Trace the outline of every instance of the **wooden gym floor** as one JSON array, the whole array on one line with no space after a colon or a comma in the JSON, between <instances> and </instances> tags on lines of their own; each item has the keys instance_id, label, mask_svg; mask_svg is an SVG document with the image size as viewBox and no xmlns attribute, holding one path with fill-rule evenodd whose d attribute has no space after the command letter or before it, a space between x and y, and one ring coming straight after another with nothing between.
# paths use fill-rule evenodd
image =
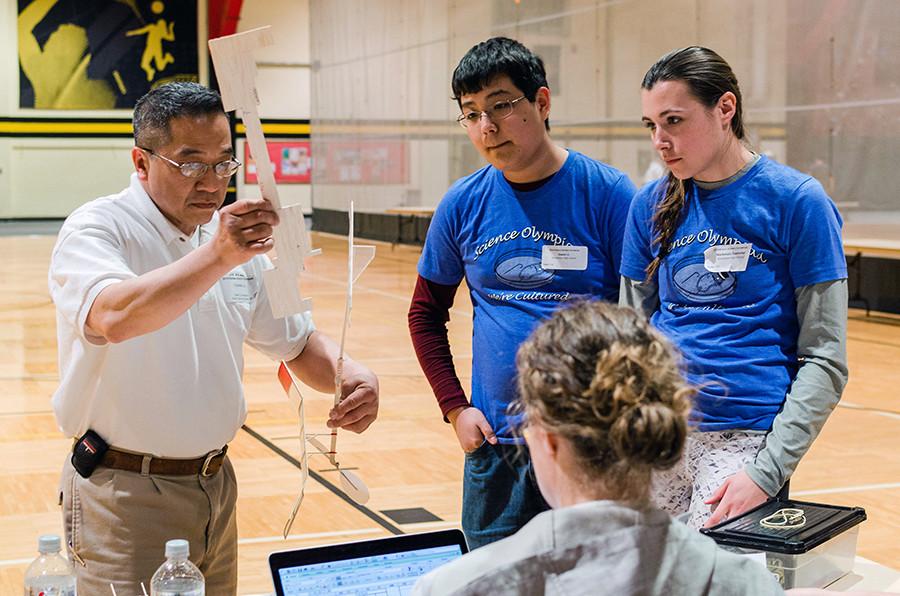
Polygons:
<instances>
[{"instance_id":1,"label":"wooden gym floor","mask_svg":"<svg viewBox=\"0 0 900 596\"><path fill-rule=\"evenodd\" d=\"M244 379L249 410L245 428L239 432L229 448L239 479L239 593L254 594L271 592L266 560L268 552L301 546L353 540L458 526L463 458L450 427L442 422L436 403L416 361L407 332L406 314L415 278L416 249L380 244L375 260L358 282L347 352L376 370L382 388L379 420L363 435L340 434L338 448L343 465L355 467L370 489L372 498L364 508L354 507L320 481L310 478L303 507L287 542L280 535L299 484L299 473L290 459L299 453L296 419L276 380L274 363L248 349ZM47 292L47 269L54 236L13 236L0 238L0 251L6 263L0 274L0 534L0 594L20 594L25 569L35 553L39 534L62 532L57 489L60 467L72 443L57 430L49 400L58 382L54 309ZM794 477L791 495L798 499L865 507L869 520L862 525L858 554L891 567L900 568L900 456L900 419L895 392L900 384L900 318L864 315L852 310L849 331L851 380L842 402ZM336 337L343 319L346 239L314 234L312 243L325 253L312 259L303 280L304 293L313 297L316 327ZM459 293L449 328L458 370L466 388L470 378L471 305L465 293ZM306 390L308 429L322 429L332 397ZM442 521L397 523L383 511L422 507ZM313 472L328 467L322 457L311 458ZM333 473L320 472L323 481L339 485Z\"/></svg>"}]
</instances>

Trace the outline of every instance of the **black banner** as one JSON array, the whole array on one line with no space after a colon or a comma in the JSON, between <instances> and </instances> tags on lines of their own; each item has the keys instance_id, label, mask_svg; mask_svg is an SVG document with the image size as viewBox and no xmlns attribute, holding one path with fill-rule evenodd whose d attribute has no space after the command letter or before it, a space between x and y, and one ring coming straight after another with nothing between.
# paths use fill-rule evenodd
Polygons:
<instances>
[{"instance_id":1,"label":"black banner","mask_svg":"<svg viewBox=\"0 0 900 596\"><path fill-rule=\"evenodd\" d=\"M197 28L197 0L18 0L18 37L20 80L20 107L46 109L97 109L132 108L137 99L152 88L174 80L198 81Z\"/></svg>"}]
</instances>

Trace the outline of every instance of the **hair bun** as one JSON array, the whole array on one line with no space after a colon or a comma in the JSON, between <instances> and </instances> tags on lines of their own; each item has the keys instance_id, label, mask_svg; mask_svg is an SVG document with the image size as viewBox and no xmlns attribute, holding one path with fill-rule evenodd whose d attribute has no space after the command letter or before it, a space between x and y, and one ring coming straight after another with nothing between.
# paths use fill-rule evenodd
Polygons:
<instances>
[{"instance_id":1,"label":"hair bun","mask_svg":"<svg viewBox=\"0 0 900 596\"><path fill-rule=\"evenodd\" d=\"M528 417L572 442L573 452L586 479L590 481L601 480L611 498L628 501L643 501L647 498L651 470L669 468L679 459L687 433L687 414L693 389L685 381L678 367L677 355L664 337L652 328L645 318L634 311L597 301L577 303L557 311L549 320L541 323L519 350L517 360L520 399Z\"/></svg>"},{"instance_id":2,"label":"hair bun","mask_svg":"<svg viewBox=\"0 0 900 596\"><path fill-rule=\"evenodd\" d=\"M686 421L682 413L673 409L672 405L656 401L643 401L623 410L611 427L609 433L609 443L618 457L631 463L644 465L659 469L668 468L678 461L687 433Z\"/></svg>"}]
</instances>

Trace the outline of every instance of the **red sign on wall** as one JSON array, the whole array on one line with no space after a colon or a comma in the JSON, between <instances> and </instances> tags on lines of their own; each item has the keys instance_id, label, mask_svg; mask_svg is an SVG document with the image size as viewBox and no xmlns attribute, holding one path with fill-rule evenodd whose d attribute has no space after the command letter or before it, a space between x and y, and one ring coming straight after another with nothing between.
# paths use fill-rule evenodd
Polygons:
<instances>
[{"instance_id":1,"label":"red sign on wall","mask_svg":"<svg viewBox=\"0 0 900 596\"><path fill-rule=\"evenodd\" d=\"M267 141L267 147L276 183L299 184L308 184L311 180L311 145L309 141ZM245 184L258 184L256 164L251 154L249 144L245 143L245 157L244 180Z\"/></svg>"}]
</instances>

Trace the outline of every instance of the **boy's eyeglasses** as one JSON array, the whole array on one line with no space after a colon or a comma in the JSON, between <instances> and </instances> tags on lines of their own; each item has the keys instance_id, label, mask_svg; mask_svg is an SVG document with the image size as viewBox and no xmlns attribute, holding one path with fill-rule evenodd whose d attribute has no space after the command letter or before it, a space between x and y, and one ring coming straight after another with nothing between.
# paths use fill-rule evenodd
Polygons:
<instances>
[{"instance_id":1,"label":"boy's eyeglasses","mask_svg":"<svg viewBox=\"0 0 900 596\"><path fill-rule=\"evenodd\" d=\"M464 112L455 120L464 128L480 123L482 117L487 117L490 121L495 123L501 120L508 118L513 112L516 104L527 98L524 95L520 97L512 100L497 101L494 105L483 111L472 110Z\"/></svg>"}]
</instances>

